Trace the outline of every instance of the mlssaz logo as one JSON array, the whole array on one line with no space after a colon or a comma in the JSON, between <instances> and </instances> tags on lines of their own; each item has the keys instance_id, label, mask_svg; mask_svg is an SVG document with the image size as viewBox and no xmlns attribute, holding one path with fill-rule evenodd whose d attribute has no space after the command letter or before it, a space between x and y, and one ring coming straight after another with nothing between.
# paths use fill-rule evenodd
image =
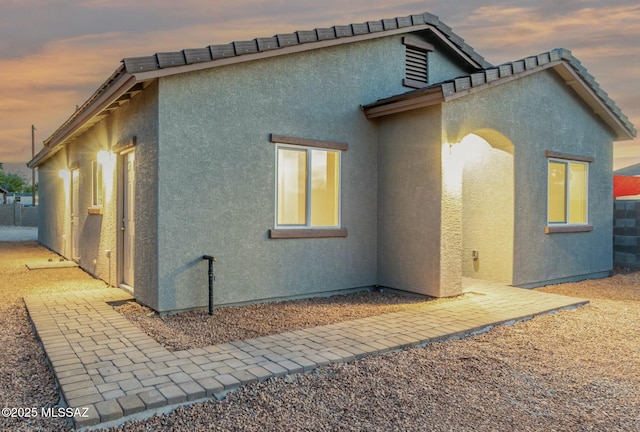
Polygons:
<instances>
[{"instance_id":1,"label":"mlssaz logo","mask_svg":"<svg viewBox=\"0 0 640 432\"><path fill-rule=\"evenodd\" d=\"M61 407L56 408L54 407L47 408L41 408L41 417L58 418L68 418L70 417L79 418L77 417L84 418L88 417L88 412L89 408L85 407L79 408L73 408L69 407L65 408Z\"/></svg>"}]
</instances>

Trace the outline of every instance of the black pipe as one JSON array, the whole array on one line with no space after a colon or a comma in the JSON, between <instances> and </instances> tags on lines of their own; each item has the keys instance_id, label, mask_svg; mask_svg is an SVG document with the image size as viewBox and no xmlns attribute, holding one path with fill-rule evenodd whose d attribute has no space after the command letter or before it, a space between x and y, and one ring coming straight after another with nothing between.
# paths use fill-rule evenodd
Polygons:
<instances>
[{"instance_id":1,"label":"black pipe","mask_svg":"<svg viewBox=\"0 0 640 432\"><path fill-rule=\"evenodd\" d=\"M216 262L216 257L208 255L203 255L202 260L208 260L208 265L209 287L209 307L208 312L211 317L213 314L213 289L214 281L215 277L213 267L213 263Z\"/></svg>"}]
</instances>

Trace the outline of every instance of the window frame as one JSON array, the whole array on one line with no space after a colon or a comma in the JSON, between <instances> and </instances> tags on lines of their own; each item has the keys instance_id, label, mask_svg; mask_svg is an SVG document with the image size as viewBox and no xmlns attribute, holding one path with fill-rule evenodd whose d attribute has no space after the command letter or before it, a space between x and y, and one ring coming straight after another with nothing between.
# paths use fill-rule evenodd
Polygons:
<instances>
[{"instance_id":1,"label":"window frame","mask_svg":"<svg viewBox=\"0 0 640 432\"><path fill-rule=\"evenodd\" d=\"M284 135L270 134L270 142L275 144L274 219L274 228L269 230L269 239L315 238L347 237L347 230L342 226L343 170L343 155L348 149L347 143L304 138ZM281 148L288 148L300 151L306 151L306 164L307 168L306 179L306 194L305 198L306 220L304 225L278 225L278 155ZM311 173L312 158L311 154L314 150L319 151L332 152L338 155L338 184L337 188L338 198L338 224L329 226L311 226L311 196L310 192L312 171Z\"/></svg>"},{"instance_id":2,"label":"window frame","mask_svg":"<svg viewBox=\"0 0 640 432\"><path fill-rule=\"evenodd\" d=\"M547 150L546 153L547 161L546 176L547 180L546 195L546 221L545 234L564 233L587 232L594 230L590 220L589 203L590 164L595 160L590 156L581 156L555 152ZM565 222L550 222L550 192L549 175L551 163L564 164L566 173L564 202L565 210ZM586 218L585 222L570 222L571 218L570 211L570 202L571 198L570 193L570 168L571 164L577 164L582 165L586 168L585 199L585 208Z\"/></svg>"},{"instance_id":3,"label":"window frame","mask_svg":"<svg viewBox=\"0 0 640 432\"><path fill-rule=\"evenodd\" d=\"M335 229L341 227L342 193L342 153L338 150L315 147L276 143L276 168L275 203L276 201L274 228L278 229L282 228L287 229ZM278 157L280 149L289 149L306 153L305 210L305 224L278 224L279 215L278 210L278 178L279 174L278 167ZM312 191L312 183L311 185L313 159L312 155L314 151L322 151L328 153L332 153L338 155L338 164L339 170L338 174L337 197L338 204L337 205L338 221L337 225L311 225L312 209L311 195Z\"/></svg>"},{"instance_id":4,"label":"window frame","mask_svg":"<svg viewBox=\"0 0 640 432\"><path fill-rule=\"evenodd\" d=\"M93 160L91 168L91 190L92 194L91 199L91 208L102 208L104 205L104 189L103 168L101 163L97 160Z\"/></svg>"}]
</instances>

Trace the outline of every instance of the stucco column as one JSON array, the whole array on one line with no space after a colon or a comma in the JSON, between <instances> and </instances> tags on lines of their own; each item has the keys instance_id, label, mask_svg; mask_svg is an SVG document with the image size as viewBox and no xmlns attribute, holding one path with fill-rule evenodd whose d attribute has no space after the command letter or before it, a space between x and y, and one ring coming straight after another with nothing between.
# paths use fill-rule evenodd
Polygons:
<instances>
[{"instance_id":1,"label":"stucco column","mask_svg":"<svg viewBox=\"0 0 640 432\"><path fill-rule=\"evenodd\" d=\"M462 155L456 154L455 146L444 143L442 149L442 185L441 208L440 274L440 288L439 297L448 297L462 294L462 228L462 185L463 163Z\"/></svg>"}]
</instances>

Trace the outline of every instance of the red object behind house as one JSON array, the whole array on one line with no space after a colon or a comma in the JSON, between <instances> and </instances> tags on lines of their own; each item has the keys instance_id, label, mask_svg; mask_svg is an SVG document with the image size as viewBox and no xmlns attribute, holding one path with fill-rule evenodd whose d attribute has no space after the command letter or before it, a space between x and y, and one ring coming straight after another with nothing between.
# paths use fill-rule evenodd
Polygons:
<instances>
[{"instance_id":1,"label":"red object behind house","mask_svg":"<svg viewBox=\"0 0 640 432\"><path fill-rule=\"evenodd\" d=\"M614 175L613 189L614 193L614 197L630 196L635 195L640 195L640 177L632 176Z\"/></svg>"}]
</instances>

